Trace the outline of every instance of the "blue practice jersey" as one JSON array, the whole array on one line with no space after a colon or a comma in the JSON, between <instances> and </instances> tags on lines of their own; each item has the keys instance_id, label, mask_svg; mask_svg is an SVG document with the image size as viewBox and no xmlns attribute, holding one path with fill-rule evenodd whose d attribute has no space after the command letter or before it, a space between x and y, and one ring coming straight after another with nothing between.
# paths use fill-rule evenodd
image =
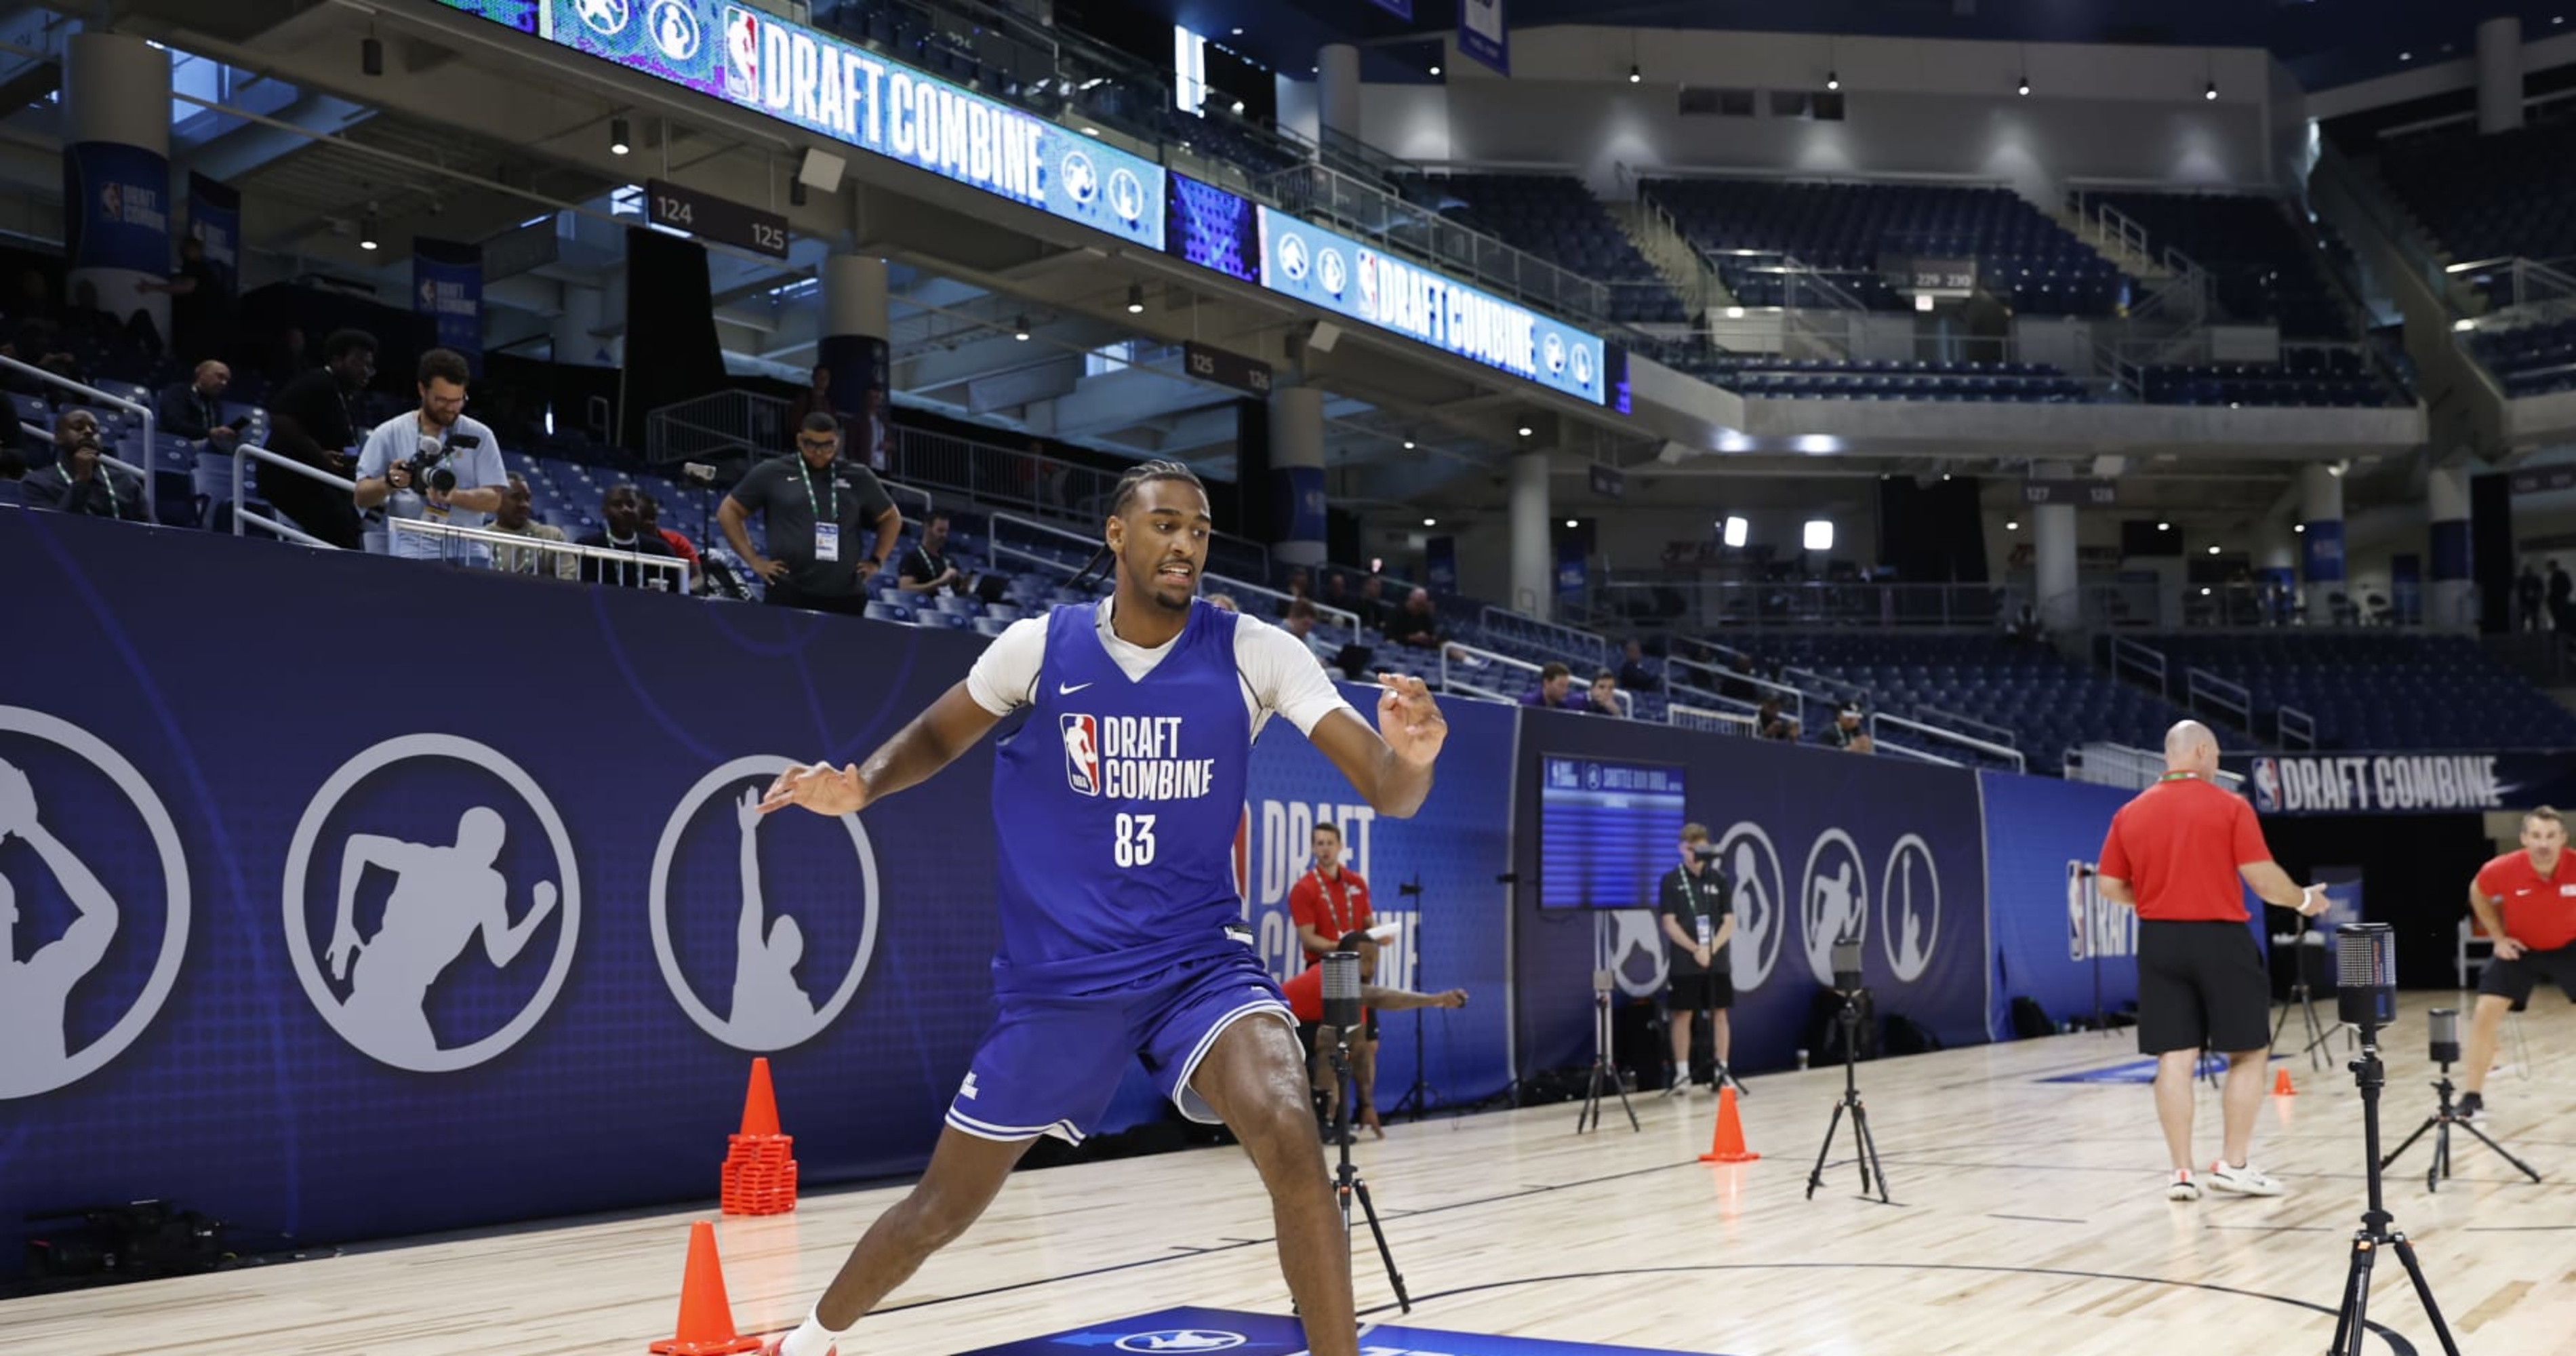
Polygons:
<instances>
[{"instance_id":1,"label":"blue practice jersey","mask_svg":"<svg viewBox=\"0 0 2576 1356\"><path fill-rule=\"evenodd\" d=\"M1209 605L1193 605L1185 629L1151 671L1132 680L1103 648L1092 604L1054 607L1027 722L1000 745L992 800L1000 846L1001 951L993 968L999 993L1073 995L1117 987L1176 964L1242 948L1226 929L1240 925L1241 907L1233 882L1232 846L1244 802L1252 727L1235 652L1236 615Z\"/></svg>"}]
</instances>

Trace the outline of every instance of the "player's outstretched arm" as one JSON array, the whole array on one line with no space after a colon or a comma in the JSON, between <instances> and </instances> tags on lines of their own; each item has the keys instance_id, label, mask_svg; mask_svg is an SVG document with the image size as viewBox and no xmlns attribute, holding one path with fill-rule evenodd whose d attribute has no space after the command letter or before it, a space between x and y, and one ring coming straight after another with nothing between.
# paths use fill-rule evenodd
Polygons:
<instances>
[{"instance_id":1,"label":"player's outstretched arm","mask_svg":"<svg viewBox=\"0 0 2576 1356\"><path fill-rule=\"evenodd\" d=\"M757 807L764 815L794 804L831 817L854 812L877 800L927 779L953 761L991 730L1000 720L971 697L963 680L952 687L863 761L837 769L828 763L791 768L775 780Z\"/></svg>"},{"instance_id":2,"label":"player's outstretched arm","mask_svg":"<svg viewBox=\"0 0 2576 1356\"><path fill-rule=\"evenodd\" d=\"M1434 763L1446 736L1445 721L1424 683L1418 678L1381 674L1377 730L1345 712L1337 712L1316 725L1310 738L1379 814L1397 818L1408 817L1418 810L1431 791Z\"/></svg>"}]
</instances>

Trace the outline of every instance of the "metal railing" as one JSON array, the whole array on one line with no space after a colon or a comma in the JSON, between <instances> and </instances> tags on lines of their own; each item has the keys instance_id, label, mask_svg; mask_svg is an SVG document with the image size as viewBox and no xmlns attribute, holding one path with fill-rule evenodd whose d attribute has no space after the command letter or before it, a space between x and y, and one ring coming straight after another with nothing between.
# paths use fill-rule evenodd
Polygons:
<instances>
[{"instance_id":1,"label":"metal railing","mask_svg":"<svg viewBox=\"0 0 2576 1356\"><path fill-rule=\"evenodd\" d=\"M2218 712L2233 716L2237 725L2250 733L2254 727L2250 689L2244 685L2221 677L2209 670L2196 667L2185 669L2184 706L2195 713Z\"/></svg>"},{"instance_id":2,"label":"metal railing","mask_svg":"<svg viewBox=\"0 0 2576 1356\"><path fill-rule=\"evenodd\" d=\"M2172 694L2167 657L2162 652L2135 640L2115 635L2110 638L2109 653L2113 675L2118 677L2129 671L2151 676L2159 695L2170 698Z\"/></svg>"},{"instance_id":3,"label":"metal railing","mask_svg":"<svg viewBox=\"0 0 2576 1356\"><path fill-rule=\"evenodd\" d=\"M142 500L146 522L158 523L157 488L150 466L156 452L157 414L149 404L110 394L103 390L63 377L44 368L6 356L0 356L0 370L31 378L82 397L94 403L129 412L140 416L143 432L144 466L140 467L103 455L101 460L140 476Z\"/></svg>"},{"instance_id":4,"label":"metal railing","mask_svg":"<svg viewBox=\"0 0 2576 1356\"><path fill-rule=\"evenodd\" d=\"M279 518L274 518L248 509L245 489L253 482L245 476L250 461L273 465L351 495L356 487L351 479L327 472L245 441L237 444L232 458L231 479L234 494L232 520L234 536L246 536L249 527L257 526L281 538L303 545L333 549L339 548Z\"/></svg>"},{"instance_id":5,"label":"metal railing","mask_svg":"<svg viewBox=\"0 0 2576 1356\"><path fill-rule=\"evenodd\" d=\"M1751 737L1757 732L1757 718L1750 714L1674 702L1666 706L1666 723L1672 726L1704 732Z\"/></svg>"},{"instance_id":6,"label":"metal railing","mask_svg":"<svg viewBox=\"0 0 2576 1356\"><path fill-rule=\"evenodd\" d=\"M1582 657L1596 669L1607 664L1612 647L1607 637L1598 633L1543 620L1490 603L1479 613L1479 624L1486 634L1546 646L1565 655ZM1588 682L1591 673L1583 673L1581 677Z\"/></svg>"},{"instance_id":7,"label":"metal railing","mask_svg":"<svg viewBox=\"0 0 2576 1356\"><path fill-rule=\"evenodd\" d=\"M2092 741L2065 751L2062 772L2064 779L2139 791L2157 783L2168 771L2162 754L2106 741ZM2234 790L2244 782L2242 774L2221 770L2213 775L2218 784Z\"/></svg>"},{"instance_id":8,"label":"metal railing","mask_svg":"<svg viewBox=\"0 0 2576 1356\"><path fill-rule=\"evenodd\" d=\"M1061 573L1068 582L1081 570L1080 560L1087 560L1100 546L1099 542L1058 526L1004 513L988 514L986 552L997 561L1006 557L1028 562L1040 573ZM1003 534L1005 527L1026 534L1034 540L1063 542L1069 549L1081 553L1075 563L1068 563L1060 554L1004 541Z\"/></svg>"},{"instance_id":9,"label":"metal railing","mask_svg":"<svg viewBox=\"0 0 2576 1356\"><path fill-rule=\"evenodd\" d=\"M2285 705L2276 709L2276 735L2278 744L2285 749L2293 748L2292 739L2299 741L2294 747L2313 751L2317 746L2315 720L2311 713Z\"/></svg>"},{"instance_id":10,"label":"metal railing","mask_svg":"<svg viewBox=\"0 0 2576 1356\"><path fill-rule=\"evenodd\" d=\"M1808 691L1823 695L1836 702L1856 701L1869 705L1872 691L1864 685L1819 671L1793 666L1784 666L1777 670L1783 679L1805 684Z\"/></svg>"},{"instance_id":11,"label":"metal railing","mask_svg":"<svg viewBox=\"0 0 2576 1356\"><path fill-rule=\"evenodd\" d=\"M1441 647L1441 687L1444 692L1485 698L1505 702L1518 702L1526 691L1537 688L1542 665L1450 641ZM1523 692L1508 692L1493 685L1494 681L1515 672L1526 676Z\"/></svg>"},{"instance_id":12,"label":"metal railing","mask_svg":"<svg viewBox=\"0 0 2576 1356\"><path fill-rule=\"evenodd\" d=\"M1439 267L1459 270L1503 295L1566 318L1607 325L1609 290L1601 283L1544 260L1323 162L1292 166L1254 180L1259 194L1298 216L1342 227L1389 248Z\"/></svg>"},{"instance_id":13,"label":"metal railing","mask_svg":"<svg viewBox=\"0 0 2576 1356\"><path fill-rule=\"evenodd\" d=\"M1677 670L1687 673L1702 674L1717 681L1684 685L1668 679L1668 689L1677 693L1692 689L1714 696L1730 685L1748 687L1755 691L1776 694L1783 702L1783 712L1803 730L1807 727L1805 708L1808 693L1798 687L1764 678L1733 668L1674 657L1667 660L1668 673Z\"/></svg>"},{"instance_id":14,"label":"metal railing","mask_svg":"<svg viewBox=\"0 0 2576 1356\"><path fill-rule=\"evenodd\" d=\"M1936 706L1918 705L1915 709L1915 719L1928 723L1946 722L1954 726L1964 726L1993 737L1992 742L2009 747L2018 747L2018 733L2010 728L1986 722Z\"/></svg>"},{"instance_id":15,"label":"metal railing","mask_svg":"<svg viewBox=\"0 0 2576 1356\"><path fill-rule=\"evenodd\" d=\"M1966 750L2003 763L2020 773L2027 770L2026 757L2020 750L1882 712L1872 712L1868 719L1868 729L1874 746L1931 761L1960 765L1955 760L1938 757L1926 751L1886 743L1881 732L1883 726L1894 726L1905 732L1909 738L1925 738Z\"/></svg>"},{"instance_id":16,"label":"metal railing","mask_svg":"<svg viewBox=\"0 0 2576 1356\"><path fill-rule=\"evenodd\" d=\"M1248 600L1257 599L1269 605L1268 617L1284 618L1288 605L1296 599L1296 595L1264 585L1210 571L1202 574L1202 594L1221 592L1235 598L1238 604L1249 608ZM1355 641L1361 628L1357 613L1308 598L1320 622L1347 632Z\"/></svg>"},{"instance_id":17,"label":"metal railing","mask_svg":"<svg viewBox=\"0 0 2576 1356\"><path fill-rule=\"evenodd\" d=\"M1810 628L1989 629L2002 624L2012 598L2008 589L2000 584L1880 583L1851 580L1764 581L1630 578L1599 581L1592 586L1588 603L1591 614L1649 623L1660 620L1709 632Z\"/></svg>"},{"instance_id":18,"label":"metal railing","mask_svg":"<svg viewBox=\"0 0 2576 1356\"><path fill-rule=\"evenodd\" d=\"M740 456L758 459L777 455L789 446L791 401L743 389L728 389L653 409L646 416L644 459L655 464L694 460L720 460Z\"/></svg>"},{"instance_id":19,"label":"metal railing","mask_svg":"<svg viewBox=\"0 0 2576 1356\"><path fill-rule=\"evenodd\" d=\"M688 594L688 562L682 558L645 556L632 551L555 542L537 543L526 537L490 529L466 527L428 520L395 517L386 519L390 542L406 536L426 537L435 543L440 563L461 567L492 568L488 562L476 560L471 552L454 548L482 545L498 550L536 547L550 553L568 553L581 560L599 562L602 573L609 569L638 571L643 575L668 575L668 579L652 579L642 586L683 596Z\"/></svg>"}]
</instances>

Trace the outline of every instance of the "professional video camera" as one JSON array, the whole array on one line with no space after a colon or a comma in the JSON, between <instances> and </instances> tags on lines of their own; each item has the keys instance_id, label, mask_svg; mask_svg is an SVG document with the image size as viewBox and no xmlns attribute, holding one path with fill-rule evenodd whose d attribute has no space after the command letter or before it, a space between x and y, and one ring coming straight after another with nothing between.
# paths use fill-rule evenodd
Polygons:
<instances>
[{"instance_id":1,"label":"professional video camera","mask_svg":"<svg viewBox=\"0 0 2576 1356\"><path fill-rule=\"evenodd\" d=\"M444 464L453 453L480 447L479 436L452 432L444 442L431 438L420 438L413 457L398 464L405 472L414 491L430 490L442 496L453 492L457 484L455 472Z\"/></svg>"}]
</instances>

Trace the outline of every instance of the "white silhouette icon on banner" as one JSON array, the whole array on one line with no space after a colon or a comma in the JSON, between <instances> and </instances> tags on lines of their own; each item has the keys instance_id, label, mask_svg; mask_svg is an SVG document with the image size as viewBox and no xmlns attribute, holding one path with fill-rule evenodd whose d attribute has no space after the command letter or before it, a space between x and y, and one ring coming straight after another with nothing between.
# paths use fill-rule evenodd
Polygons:
<instances>
[{"instance_id":1,"label":"white silhouette icon on banner","mask_svg":"<svg viewBox=\"0 0 2576 1356\"><path fill-rule=\"evenodd\" d=\"M574 854L561 816L529 775L499 750L459 735L413 734L385 741L354 756L326 781L306 808L289 847L283 885L284 922L290 958L310 1001L343 1040L382 1063L417 1072L447 1072L477 1066L514 1046L542 1020L568 976L578 939L580 894ZM553 861L553 874L526 883L526 910L513 918L520 892L499 865L509 830L502 812L487 804L469 805L458 817L453 845L438 846L375 833L351 833L337 852L323 855L333 906L329 939L317 959L307 915L317 844L333 812L360 784L385 770L415 759L449 759L480 769L517 795L533 811ZM560 926L536 994L500 1029L461 1045L442 1046L428 1016L435 989L475 977L465 958L478 939L490 970L511 968L550 919ZM358 934L357 893L371 867L396 877L374 932ZM345 1001L332 987L348 984Z\"/></svg>"},{"instance_id":2,"label":"white silhouette icon on banner","mask_svg":"<svg viewBox=\"0 0 2576 1356\"><path fill-rule=\"evenodd\" d=\"M815 1017L814 1001L795 983L793 969L804 953L802 930L793 917L782 914L773 925L764 925L765 912L757 851L757 831L764 817L757 808L763 796L757 788L744 791L735 808L740 837L739 864L742 898L737 928L737 959L728 1026L737 1034L766 1048L793 1044L811 1031Z\"/></svg>"},{"instance_id":3,"label":"white silhouette icon on banner","mask_svg":"<svg viewBox=\"0 0 2576 1356\"><path fill-rule=\"evenodd\" d=\"M77 915L61 936L18 959L12 937L20 919L14 885L0 874L0 1033L0 1089L33 1086L68 1066L67 1009L72 988L103 961L120 925L117 904L95 874L40 822L33 786L24 771L0 760L0 845L13 837L26 844L53 875Z\"/></svg>"},{"instance_id":4,"label":"white silhouette icon on banner","mask_svg":"<svg viewBox=\"0 0 2576 1356\"><path fill-rule=\"evenodd\" d=\"M1731 904L1738 929L1729 949L1731 978L1739 993L1758 989L1771 975L1788 929L1785 921L1786 901L1780 861L1768 835L1757 822L1741 821L1731 826L1719 840L1720 865L1732 885Z\"/></svg>"},{"instance_id":5,"label":"white silhouette icon on banner","mask_svg":"<svg viewBox=\"0 0 2576 1356\"><path fill-rule=\"evenodd\" d=\"M773 912L756 851L763 818L754 811L763 786L798 761L778 755L749 755L731 760L708 773L684 794L666 822L656 848L648 888L648 917L656 961L673 999L702 1031L734 1048L756 1053L776 1052L803 1043L826 1030L854 998L870 964L877 935L880 895L873 845L859 814L839 816L859 874L858 897L795 902L812 916L817 908L859 912L859 937L847 970L832 993L818 1001L793 975L805 952L805 929L783 908ZM673 939L672 910L699 907L697 898L674 898L672 877L683 838L703 808L721 797L732 811L736 839L738 891L724 901L735 921L735 952L729 1010L721 1017L688 983Z\"/></svg>"},{"instance_id":6,"label":"white silhouette icon on banner","mask_svg":"<svg viewBox=\"0 0 2576 1356\"><path fill-rule=\"evenodd\" d=\"M326 960L332 979L350 983L350 995L342 1006L344 1035L371 1054L406 1067L435 1058L441 1050L427 1013L430 989L478 937L492 966L507 969L558 906L557 886L549 880L534 884L532 907L512 923L509 882L495 866L507 833L502 815L488 807L473 807L459 818L454 847L441 847L364 834L352 836L343 847L332 933ZM353 926L357 892L369 866L398 877L375 933L362 941Z\"/></svg>"},{"instance_id":7,"label":"white silhouette icon on banner","mask_svg":"<svg viewBox=\"0 0 2576 1356\"><path fill-rule=\"evenodd\" d=\"M1919 834L1907 833L1892 848L1880 890L1882 948L1899 982L1911 983L1923 975L1939 942L1940 914L1940 886L1938 872L1929 844Z\"/></svg>"},{"instance_id":8,"label":"white silhouette icon on banner","mask_svg":"<svg viewBox=\"0 0 2576 1356\"><path fill-rule=\"evenodd\" d=\"M1839 827L1823 831L1812 847L1803 876L1801 904L1805 951L1817 983L1830 986L1833 982L1831 952L1837 941L1859 942L1865 939L1869 913L1867 870L1852 838ZM1839 859L1824 871L1830 850L1839 849Z\"/></svg>"},{"instance_id":9,"label":"white silhouette icon on banner","mask_svg":"<svg viewBox=\"0 0 2576 1356\"><path fill-rule=\"evenodd\" d=\"M143 774L113 748L80 727L31 709L0 705L0 733L20 735L56 746L98 770L133 807L149 840L124 851L159 865L164 913L159 954L128 1009L106 1032L76 1051L71 1049L70 1000L73 991L100 971L117 939L138 912L148 915L148 900L118 900L87 863L44 824L33 777L16 764L0 760L0 847L14 839L24 843L70 904L75 916L62 935L19 956L14 936L21 922L20 899L37 881L23 868L15 881L0 873L0 1100L31 1096L76 1083L118 1056L150 1025L169 996L186 952L190 904L186 864L175 823Z\"/></svg>"}]
</instances>

